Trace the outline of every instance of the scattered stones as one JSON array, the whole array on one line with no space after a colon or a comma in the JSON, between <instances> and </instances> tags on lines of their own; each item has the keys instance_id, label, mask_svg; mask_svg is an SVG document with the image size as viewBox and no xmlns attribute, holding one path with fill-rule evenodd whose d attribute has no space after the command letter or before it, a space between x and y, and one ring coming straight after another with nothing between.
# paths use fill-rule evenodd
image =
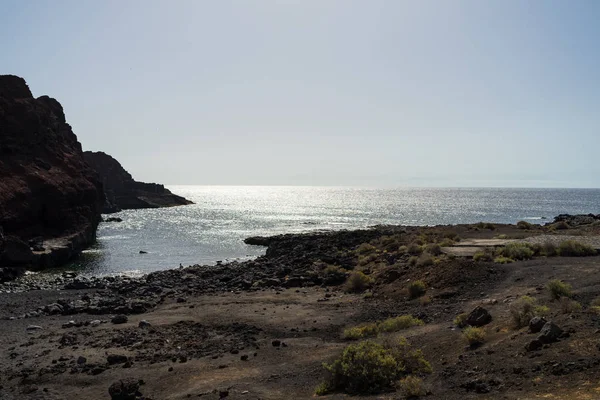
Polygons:
<instances>
[{"instance_id":1,"label":"scattered stones","mask_svg":"<svg viewBox=\"0 0 600 400\"><path fill-rule=\"evenodd\" d=\"M114 324L121 324L126 323L128 322L128 318L126 315L120 314L112 318L111 321Z\"/></svg>"},{"instance_id":2,"label":"scattered stones","mask_svg":"<svg viewBox=\"0 0 600 400\"><path fill-rule=\"evenodd\" d=\"M466 320L466 324L471 326L478 327L484 326L492 321L492 317L490 313L482 307L478 306L470 312Z\"/></svg>"}]
</instances>

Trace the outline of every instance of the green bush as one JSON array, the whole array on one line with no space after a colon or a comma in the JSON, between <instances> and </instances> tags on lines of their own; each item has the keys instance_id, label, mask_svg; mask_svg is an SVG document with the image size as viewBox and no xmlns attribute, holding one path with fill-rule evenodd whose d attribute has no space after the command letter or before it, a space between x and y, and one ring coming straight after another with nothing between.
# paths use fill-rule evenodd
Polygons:
<instances>
[{"instance_id":1,"label":"green bush","mask_svg":"<svg viewBox=\"0 0 600 400\"><path fill-rule=\"evenodd\" d=\"M423 296L426 292L426 286L424 282L420 280L410 282L408 287L409 297L412 299L417 298Z\"/></svg>"},{"instance_id":2,"label":"green bush","mask_svg":"<svg viewBox=\"0 0 600 400\"><path fill-rule=\"evenodd\" d=\"M532 224L525 221L519 221L516 226L517 226L518 229L523 229L528 230L533 228L533 226Z\"/></svg>"},{"instance_id":3,"label":"green bush","mask_svg":"<svg viewBox=\"0 0 600 400\"><path fill-rule=\"evenodd\" d=\"M485 342L485 332L483 328L468 326L462 332L463 336L469 345L474 346L481 344Z\"/></svg>"},{"instance_id":4,"label":"green bush","mask_svg":"<svg viewBox=\"0 0 600 400\"><path fill-rule=\"evenodd\" d=\"M461 313L455 317L454 321L453 321L456 326L462 328L466 326L466 321L468 317L468 314L466 313Z\"/></svg>"},{"instance_id":5,"label":"green bush","mask_svg":"<svg viewBox=\"0 0 600 400\"><path fill-rule=\"evenodd\" d=\"M491 249L487 248L486 249L478 251L473 255L473 260L477 262L492 261L493 257L493 252Z\"/></svg>"},{"instance_id":6,"label":"green bush","mask_svg":"<svg viewBox=\"0 0 600 400\"><path fill-rule=\"evenodd\" d=\"M452 239L446 238L439 243L440 248L441 247L452 247L455 243Z\"/></svg>"},{"instance_id":7,"label":"green bush","mask_svg":"<svg viewBox=\"0 0 600 400\"><path fill-rule=\"evenodd\" d=\"M573 313L580 312L582 311L582 307L580 303L576 301L570 299L566 297L561 297L559 301L560 305L561 312L564 314L569 314Z\"/></svg>"},{"instance_id":8,"label":"green bush","mask_svg":"<svg viewBox=\"0 0 600 400\"><path fill-rule=\"evenodd\" d=\"M363 243L357 247L356 250L359 254L369 254L374 252L377 251L376 247L368 243Z\"/></svg>"},{"instance_id":9,"label":"green bush","mask_svg":"<svg viewBox=\"0 0 600 400\"><path fill-rule=\"evenodd\" d=\"M370 323L368 324L364 324L359 326L348 328L343 331L342 338L348 340L356 340L371 337L377 336L379 332L379 328L377 323Z\"/></svg>"},{"instance_id":10,"label":"green bush","mask_svg":"<svg viewBox=\"0 0 600 400\"><path fill-rule=\"evenodd\" d=\"M412 255L420 255L423 251L423 247L420 245L416 243L412 243L408 246L407 251L408 253Z\"/></svg>"},{"instance_id":11,"label":"green bush","mask_svg":"<svg viewBox=\"0 0 600 400\"><path fill-rule=\"evenodd\" d=\"M499 257L494 258L494 262L498 264L506 264L514 262L515 260L512 259L507 257L501 256L497 256Z\"/></svg>"},{"instance_id":12,"label":"green bush","mask_svg":"<svg viewBox=\"0 0 600 400\"><path fill-rule=\"evenodd\" d=\"M332 265L327 265L321 273L322 278L325 283L330 284L340 284L346 280L347 272L346 270L338 266Z\"/></svg>"},{"instance_id":13,"label":"green bush","mask_svg":"<svg viewBox=\"0 0 600 400\"><path fill-rule=\"evenodd\" d=\"M597 251L592 247L588 245L572 240L568 240L560 243L557 251L560 256L569 256L573 257L590 256L596 255Z\"/></svg>"},{"instance_id":14,"label":"green bush","mask_svg":"<svg viewBox=\"0 0 600 400\"><path fill-rule=\"evenodd\" d=\"M568 297L568 298L572 297L572 288L570 284L561 281L556 279L548 282L546 288L550 291L552 298L557 299L564 297Z\"/></svg>"},{"instance_id":15,"label":"green bush","mask_svg":"<svg viewBox=\"0 0 600 400\"><path fill-rule=\"evenodd\" d=\"M509 310L514 324L517 329L528 325L531 319L536 316L545 316L549 312L549 308L542 305L538 305L536 299L529 296L523 296L511 303Z\"/></svg>"},{"instance_id":16,"label":"green bush","mask_svg":"<svg viewBox=\"0 0 600 400\"><path fill-rule=\"evenodd\" d=\"M561 221L551 225L550 228L553 230L568 230L570 227L567 222L563 221Z\"/></svg>"},{"instance_id":17,"label":"green bush","mask_svg":"<svg viewBox=\"0 0 600 400\"><path fill-rule=\"evenodd\" d=\"M439 244L433 243L426 246L426 252L434 256L436 256L442 254L441 247Z\"/></svg>"},{"instance_id":18,"label":"green bush","mask_svg":"<svg viewBox=\"0 0 600 400\"><path fill-rule=\"evenodd\" d=\"M325 369L329 372L330 376L329 382L325 383L320 394L325 394L332 391L339 390L352 394L377 393L391 388L393 384L406 370L401 360L394 358L390 351L380 344L369 340L355 344L349 345L343 352L341 357L330 364L324 364Z\"/></svg>"},{"instance_id":19,"label":"green bush","mask_svg":"<svg viewBox=\"0 0 600 400\"><path fill-rule=\"evenodd\" d=\"M547 241L540 245L539 251L539 255L548 257L552 257L558 255L558 251L555 244L551 242Z\"/></svg>"},{"instance_id":20,"label":"green bush","mask_svg":"<svg viewBox=\"0 0 600 400\"><path fill-rule=\"evenodd\" d=\"M354 293L362 292L369 288L373 284L373 279L360 271L351 272L346 281L346 290L349 292L356 292Z\"/></svg>"},{"instance_id":21,"label":"green bush","mask_svg":"<svg viewBox=\"0 0 600 400\"><path fill-rule=\"evenodd\" d=\"M428 254L423 253L417 260L416 263L417 268L418 267L425 267L429 266L434 265L434 258Z\"/></svg>"},{"instance_id":22,"label":"green bush","mask_svg":"<svg viewBox=\"0 0 600 400\"><path fill-rule=\"evenodd\" d=\"M419 257L415 256L413 256L409 258L408 263L411 266L416 266L418 261Z\"/></svg>"},{"instance_id":23,"label":"green bush","mask_svg":"<svg viewBox=\"0 0 600 400\"><path fill-rule=\"evenodd\" d=\"M420 326L425 325L423 321L410 315L397 316L399 317L390 318L384 321L379 324L379 330L382 332L396 332L400 330L407 329L414 326Z\"/></svg>"},{"instance_id":24,"label":"green bush","mask_svg":"<svg viewBox=\"0 0 600 400\"><path fill-rule=\"evenodd\" d=\"M534 251L529 243L516 242L509 243L502 248L498 249L497 254L499 256L503 256L510 259L515 260L524 260L531 259L534 255Z\"/></svg>"},{"instance_id":25,"label":"green bush","mask_svg":"<svg viewBox=\"0 0 600 400\"><path fill-rule=\"evenodd\" d=\"M424 384L422 379L412 375L407 376L407 377L400 380L397 385L403 396L407 398L414 398L424 396L427 394L427 391Z\"/></svg>"}]
</instances>

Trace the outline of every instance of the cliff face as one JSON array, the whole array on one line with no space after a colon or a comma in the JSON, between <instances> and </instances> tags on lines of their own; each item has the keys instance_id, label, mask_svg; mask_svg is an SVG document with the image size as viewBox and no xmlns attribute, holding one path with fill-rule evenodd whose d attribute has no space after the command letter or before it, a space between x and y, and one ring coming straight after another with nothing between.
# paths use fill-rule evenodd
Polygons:
<instances>
[{"instance_id":1,"label":"cliff face","mask_svg":"<svg viewBox=\"0 0 600 400\"><path fill-rule=\"evenodd\" d=\"M106 153L85 151L84 158L91 167L98 172L104 185L107 202L104 209L105 213L115 212L121 209L133 209L166 207L192 204L192 202L180 196L173 194L161 184L138 182L124 169L118 161Z\"/></svg>"},{"instance_id":2,"label":"cliff face","mask_svg":"<svg viewBox=\"0 0 600 400\"><path fill-rule=\"evenodd\" d=\"M76 256L81 249L95 240L95 232L100 219L100 213L105 200L101 181L93 169L85 163L80 143L66 120L62 107L58 101L47 96L34 98L24 79L10 75L0 75L0 225L3 229L3 235L0 229L0 267L22 265L45 267L63 263Z\"/></svg>"}]
</instances>

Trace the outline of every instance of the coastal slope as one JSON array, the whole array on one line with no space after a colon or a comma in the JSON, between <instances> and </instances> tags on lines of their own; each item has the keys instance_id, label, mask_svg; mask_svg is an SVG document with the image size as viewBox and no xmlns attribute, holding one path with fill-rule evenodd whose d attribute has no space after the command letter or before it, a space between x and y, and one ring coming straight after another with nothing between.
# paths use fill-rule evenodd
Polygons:
<instances>
[{"instance_id":1,"label":"coastal slope","mask_svg":"<svg viewBox=\"0 0 600 400\"><path fill-rule=\"evenodd\" d=\"M105 200L102 184L94 170L84 162L81 145L66 120L62 105L56 100L47 96L34 98L24 79L13 75L0 75L0 280L13 269L2 269L1 267L47 267L64 263L78 254L80 250L94 241L97 226L101 218L100 211Z\"/></svg>"},{"instance_id":2,"label":"coastal slope","mask_svg":"<svg viewBox=\"0 0 600 400\"><path fill-rule=\"evenodd\" d=\"M135 209L167 207L192 204L192 202L180 196L173 194L161 184L140 182L134 180L130 173L126 171L116 159L109 155L103 152L97 152L85 151L84 156L86 161L100 176L104 185L107 200L104 209L105 214L118 211L122 209Z\"/></svg>"}]
</instances>

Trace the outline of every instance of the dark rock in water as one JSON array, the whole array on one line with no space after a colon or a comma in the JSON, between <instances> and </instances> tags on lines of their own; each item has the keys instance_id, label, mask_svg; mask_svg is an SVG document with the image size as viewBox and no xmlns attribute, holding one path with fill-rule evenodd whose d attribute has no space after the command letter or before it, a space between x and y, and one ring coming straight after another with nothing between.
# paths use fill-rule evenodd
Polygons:
<instances>
[{"instance_id":1,"label":"dark rock in water","mask_svg":"<svg viewBox=\"0 0 600 400\"><path fill-rule=\"evenodd\" d=\"M141 250L140 249L139 254L146 254L149 252Z\"/></svg>"},{"instance_id":2,"label":"dark rock in water","mask_svg":"<svg viewBox=\"0 0 600 400\"><path fill-rule=\"evenodd\" d=\"M123 220L121 218L117 217L110 217L106 219L105 222L122 222Z\"/></svg>"},{"instance_id":3,"label":"dark rock in water","mask_svg":"<svg viewBox=\"0 0 600 400\"><path fill-rule=\"evenodd\" d=\"M544 326L547 322L545 318L541 317L534 317L530 320L529 324L529 328L532 333L537 333L541 331Z\"/></svg>"},{"instance_id":4,"label":"dark rock in water","mask_svg":"<svg viewBox=\"0 0 600 400\"><path fill-rule=\"evenodd\" d=\"M244 239L244 243L249 245L264 246L269 246L271 239L270 237L254 236L256 237L251 237Z\"/></svg>"},{"instance_id":5,"label":"dark rock in water","mask_svg":"<svg viewBox=\"0 0 600 400\"><path fill-rule=\"evenodd\" d=\"M478 306L469 314L466 320L466 324L471 326L478 327L484 326L492 321L492 317L487 310L479 306Z\"/></svg>"},{"instance_id":6,"label":"dark rock in water","mask_svg":"<svg viewBox=\"0 0 600 400\"><path fill-rule=\"evenodd\" d=\"M111 321L114 324L121 324L126 323L128 322L128 318L126 315L120 314L112 318Z\"/></svg>"},{"instance_id":7,"label":"dark rock in water","mask_svg":"<svg viewBox=\"0 0 600 400\"><path fill-rule=\"evenodd\" d=\"M140 387L140 383L136 380L131 378L127 378L113 383L108 390L110 396L112 400L135 400L137 397L142 395L139 391Z\"/></svg>"},{"instance_id":8,"label":"dark rock in water","mask_svg":"<svg viewBox=\"0 0 600 400\"><path fill-rule=\"evenodd\" d=\"M0 181L2 185L0 192L0 224L3 228L3 238L0 242L0 267L13 267L21 265L31 268L42 268L55 266L66 262L78 255L80 251L95 240L96 228L100 220L100 213L104 199L104 191L96 173L84 161L81 146L66 119L62 107L58 101L47 96L34 98L24 79L11 75L0 75ZM43 237L46 243L39 241Z\"/></svg>"},{"instance_id":9,"label":"dark rock in water","mask_svg":"<svg viewBox=\"0 0 600 400\"><path fill-rule=\"evenodd\" d=\"M192 204L192 202L180 196L173 194L161 184L138 182L124 169L118 161L106 153L85 151L84 156L85 160L100 176L104 185L107 201L103 209L104 213L109 213L117 211L121 209L135 209L167 207Z\"/></svg>"},{"instance_id":10,"label":"dark rock in water","mask_svg":"<svg viewBox=\"0 0 600 400\"><path fill-rule=\"evenodd\" d=\"M540 332L540 336L538 338L542 343L547 344L552 343L558 341L562 334L563 334L563 330L557 326L557 325L550 321L545 324L544 325Z\"/></svg>"}]
</instances>

